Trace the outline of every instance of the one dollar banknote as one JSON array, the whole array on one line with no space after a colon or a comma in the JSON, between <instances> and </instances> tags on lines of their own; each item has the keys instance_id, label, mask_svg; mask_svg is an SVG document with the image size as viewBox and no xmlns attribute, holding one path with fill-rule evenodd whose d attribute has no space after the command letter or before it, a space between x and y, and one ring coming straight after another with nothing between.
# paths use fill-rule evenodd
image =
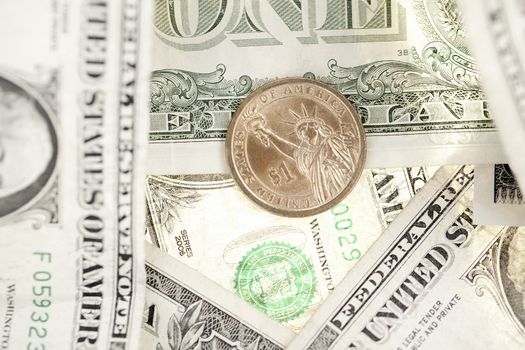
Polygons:
<instances>
[{"instance_id":1,"label":"one dollar banknote","mask_svg":"<svg viewBox=\"0 0 525 350\"><path fill-rule=\"evenodd\" d=\"M274 215L260 208L246 198L230 178L223 175L153 176L147 178L147 201L148 205L147 222L148 238L154 244L257 307L297 332L346 274L365 253L369 247L403 208L417 190L423 186L435 169L417 168L408 169L366 170L350 196L330 210L315 216L294 219Z\"/></svg>"},{"instance_id":2,"label":"one dollar banknote","mask_svg":"<svg viewBox=\"0 0 525 350\"><path fill-rule=\"evenodd\" d=\"M363 0L289 1L274 0L264 1L175 1L157 0L155 4L152 65L148 170L150 174L213 173L227 173L223 150L223 143L231 117L241 102L251 91L277 78L300 76L322 81L339 90L357 108L367 136L367 167L387 167L504 162L494 126L479 81L477 70L466 41L461 12L454 0L411 0L367 1Z\"/></svg>"}]
</instances>

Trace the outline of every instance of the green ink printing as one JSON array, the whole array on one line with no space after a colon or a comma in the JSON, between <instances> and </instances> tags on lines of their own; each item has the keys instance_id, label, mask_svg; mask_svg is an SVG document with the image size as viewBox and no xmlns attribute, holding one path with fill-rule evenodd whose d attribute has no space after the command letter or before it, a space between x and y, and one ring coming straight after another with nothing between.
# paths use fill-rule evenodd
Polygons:
<instances>
[{"instance_id":1,"label":"green ink printing","mask_svg":"<svg viewBox=\"0 0 525 350\"><path fill-rule=\"evenodd\" d=\"M235 276L234 285L237 294L266 313L272 318L279 321L287 321L296 318L309 307L316 292L316 279L311 261L298 249L288 244L280 242L269 242L258 245L248 252L238 265Z\"/></svg>"}]
</instances>

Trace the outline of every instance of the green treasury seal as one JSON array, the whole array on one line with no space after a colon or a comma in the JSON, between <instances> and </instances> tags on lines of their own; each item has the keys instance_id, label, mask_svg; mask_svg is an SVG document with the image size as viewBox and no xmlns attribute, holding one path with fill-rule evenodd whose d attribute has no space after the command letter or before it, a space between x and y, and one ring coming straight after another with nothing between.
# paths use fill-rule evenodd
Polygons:
<instances>
[{"instance_id":1,"label":"green treasury seal","mask_svg":"<svg viewBox=\"0 0 525 350\"><path fill-rule=\"evenodd\" d=\"M244 256L238 266L235 277L235 290L242 298L262 310L275 320L286 321L296 318L309 306L316 291L316 280L311 262L300 250L288 244L279 242L269 242L258 245Z\"/></svg>"}]
</instances>

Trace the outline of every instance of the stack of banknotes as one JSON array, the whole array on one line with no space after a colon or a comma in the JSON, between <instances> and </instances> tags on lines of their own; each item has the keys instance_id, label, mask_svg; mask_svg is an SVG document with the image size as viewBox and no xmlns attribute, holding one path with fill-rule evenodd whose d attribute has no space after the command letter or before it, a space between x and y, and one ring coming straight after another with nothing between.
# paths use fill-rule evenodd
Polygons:
<instances>
[{"instance_id":1,"label":"stack of banknotes","mask_svg":"<svg viewBox=\"0 0 525 350\"><path fill-rule=\"evenodd\" d=\"M525 198L525 161L518 151L525 148L525 46L522 41L525 18L525 5L513 0L19 0L0 3L0 349L221 350L306 349L525 349ZM299 218L279 216L256 205L239 189L228 168L224 143L233 114L250 92L279 78L312 78L338 90L357 110L366 135L366 167L349 196L321 214Z\"/></svg>"}]
</instances>

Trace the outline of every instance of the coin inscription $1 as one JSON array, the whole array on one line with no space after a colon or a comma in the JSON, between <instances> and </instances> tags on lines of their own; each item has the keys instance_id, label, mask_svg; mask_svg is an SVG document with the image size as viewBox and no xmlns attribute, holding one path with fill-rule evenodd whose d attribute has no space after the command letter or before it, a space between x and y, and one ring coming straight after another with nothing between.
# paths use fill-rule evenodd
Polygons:
<instances>
[{"instance_id":1,"label":"coin inscription $1","mask_svg":"<svg viewBox=\"0 0 525 350\"><path fill-rule=\"evenodd\" d=\"M298 78L284 78L265 85L256 90L247 97L236 111L229 127L226 142L226 152L232 175L245 194L259 205L279 215L296 217L313 215L328 209L344 198L355 185L363 169L366 152L366 147L364 131L357 112L341 93L326 85L310 79Z\"/></svg>"}]
</instances>

